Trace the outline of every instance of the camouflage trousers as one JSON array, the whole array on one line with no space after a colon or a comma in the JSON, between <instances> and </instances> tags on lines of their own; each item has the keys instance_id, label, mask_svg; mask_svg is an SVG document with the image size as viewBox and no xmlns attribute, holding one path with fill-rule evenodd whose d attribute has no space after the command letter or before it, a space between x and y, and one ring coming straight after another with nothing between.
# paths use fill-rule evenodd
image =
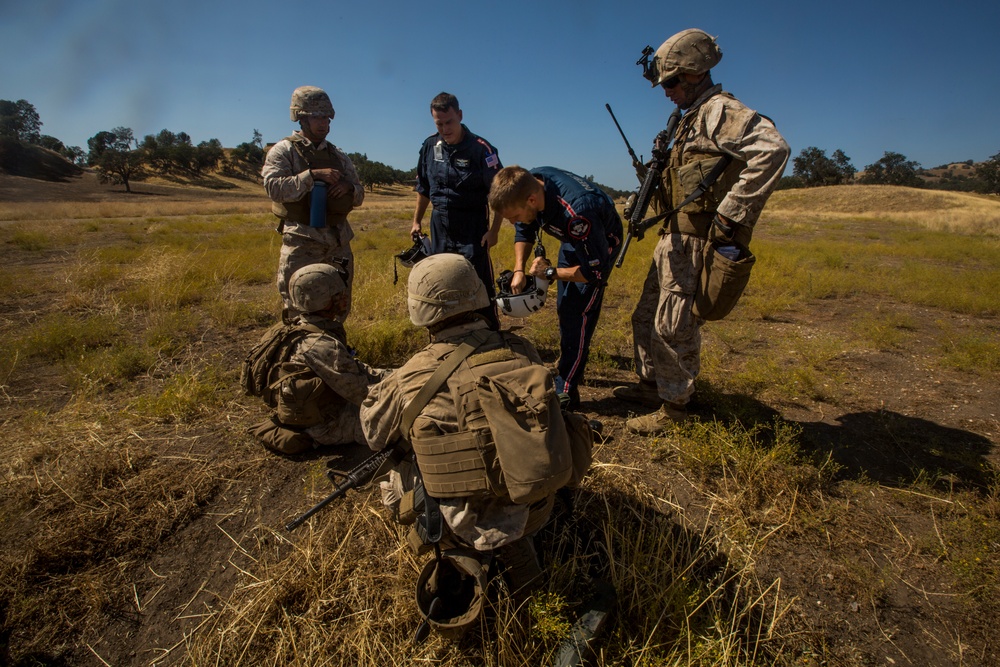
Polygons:
<instances>
[{"instance_id":1,"label":"camouflage trousers","mask_svg":"<svg viewBox=\"0 0 1000 667\"><path fill-rule=\"evenodd\" d=\"M327 414L325 422L305 429L307 434L319 445L340 445L354 443L366 443L361 426L360 417L360 407L348 402L331 409L324 410Z\"/></svg>"},{"instance_id":2,"label":"camouflage trousers","mask_svg":"<svg viewBox=\"0 0 1000 667\"><path fill-rule=\"evenodd\" d=\"M334 258L347 258L348 281L347 286L348 303L347 310L342 319L346 319L351 310L354 269L354 258L350 243L353 233L348 224L341 228L330 227L322 228L313 228L305 224L286 223L284 227L277 276L277 287L289 320L300 314L291 306L288 289L288 282L295 271L305 266L316 263L331 264Z\"/></svg>"},{"instance_id":3,"label":"camouflage trousers","mask_svg":"<svg viewBox=\"0 0 1000 667\"><path fill-rule=\"evenodd\" d=\"M704 321L692 314L692 307L703 262L702 253L706 240L695 236L676 233L662 235L655 248L651 265L632 319L634 351L637 372L641 380L656 383L659 396L667 403L682 405L687 403L694 391L694 381L700 371L701 327Z\"/></svg>"}]
</instances>

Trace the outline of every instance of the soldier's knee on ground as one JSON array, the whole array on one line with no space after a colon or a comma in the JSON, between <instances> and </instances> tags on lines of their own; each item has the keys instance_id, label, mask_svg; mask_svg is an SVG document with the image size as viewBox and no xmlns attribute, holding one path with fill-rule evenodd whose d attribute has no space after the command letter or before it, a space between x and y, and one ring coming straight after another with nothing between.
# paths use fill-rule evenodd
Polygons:
<instances>
[{"instance_id":1,"label":"soldier's knee on ground","mask_svg":"<svg viewBox=\"0 0 1000 667\"><path fill-rule=\"evenodd\" d=\"M257 441L270 451L281 454L298 454L310 450L315 446L312 438L301 430L286 426L279 421L275 415L267 420L250 428L250 431Z\"/></svg>"}]
</instances>

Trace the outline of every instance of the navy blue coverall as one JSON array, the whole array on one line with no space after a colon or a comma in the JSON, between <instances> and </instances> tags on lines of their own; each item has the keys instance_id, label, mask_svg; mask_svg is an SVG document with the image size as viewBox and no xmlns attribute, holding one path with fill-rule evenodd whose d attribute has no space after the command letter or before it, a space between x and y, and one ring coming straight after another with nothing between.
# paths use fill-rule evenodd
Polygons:
<instances>
[{"instance_id":1,"label":"navy blue coverall","mask_svg":"<svg viewBox=\"0 0 1000 667\"><path fill-rule=\"evenodd\" d=\"M592 337L599 318L607 278L611 270L615 253L623 238L622 222L610 197L590 181L569 172L552 167L541 167L531 170L532 174L543 179L545 206L533 223L515 223L515 242L534 243L540 229L557 238L560 242L557 266L561 268L578 267L588 282L557 281L557 311L560 335L560 356L557 366L556 390L562 393L567 393L574 407L579 401L578 386L583 379Z\"/></svg>"},{"instance_id":2,"label":"navy blue coverall","mask_svg":"<svg viewBox=\"0 0 1000 667\"><path fill-rule=\"evenodd\" d=\"M430 200L432 206L430 227L432 254L448 252L461 254L470 260L484 284L491 302L490 307L481 311L495 326L499 325L494 303L495 293L494 276L488 248L480 244L490 225L490 214L487 200L493 178L502 167L496 149L484 139L474 134L463 124L463 140L455 145L448 145L438 133L426 138L420 150L418 166L416 191Z\"/></svg>"}]
</instances>

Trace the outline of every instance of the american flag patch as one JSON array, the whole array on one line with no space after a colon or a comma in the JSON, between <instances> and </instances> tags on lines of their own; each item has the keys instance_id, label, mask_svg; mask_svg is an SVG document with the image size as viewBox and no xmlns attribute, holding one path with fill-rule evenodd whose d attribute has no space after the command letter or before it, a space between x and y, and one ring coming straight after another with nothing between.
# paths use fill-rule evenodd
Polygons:
<instances>
[{"instance_id":1,"label":"american flag patch","mask_svg":"<svg viewBox=\"0 0 1000 667\"><path fill-rule=\"evenodd\" d=\"M496 168L499 162L497 154L491 152L486 158L485 162L488 167L492 168Z\"/></svg>"}]
</instances>

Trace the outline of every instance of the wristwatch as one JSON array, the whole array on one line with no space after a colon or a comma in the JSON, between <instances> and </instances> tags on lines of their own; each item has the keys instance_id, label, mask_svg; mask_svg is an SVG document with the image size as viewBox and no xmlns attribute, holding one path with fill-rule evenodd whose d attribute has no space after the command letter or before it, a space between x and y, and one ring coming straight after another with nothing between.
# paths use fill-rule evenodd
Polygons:
<instances>
[{"instance_id":1,"label":"wristwatch","mask_svg":"<svg viewBox=\"0 0 1000 667\"><path fill-rule=\"evenodd\" d=\"M550 266L545 270L544 275L545 279L551 282L556 279L557 271L556 273L556 268Z\"/></svg>"}]
</instances>

